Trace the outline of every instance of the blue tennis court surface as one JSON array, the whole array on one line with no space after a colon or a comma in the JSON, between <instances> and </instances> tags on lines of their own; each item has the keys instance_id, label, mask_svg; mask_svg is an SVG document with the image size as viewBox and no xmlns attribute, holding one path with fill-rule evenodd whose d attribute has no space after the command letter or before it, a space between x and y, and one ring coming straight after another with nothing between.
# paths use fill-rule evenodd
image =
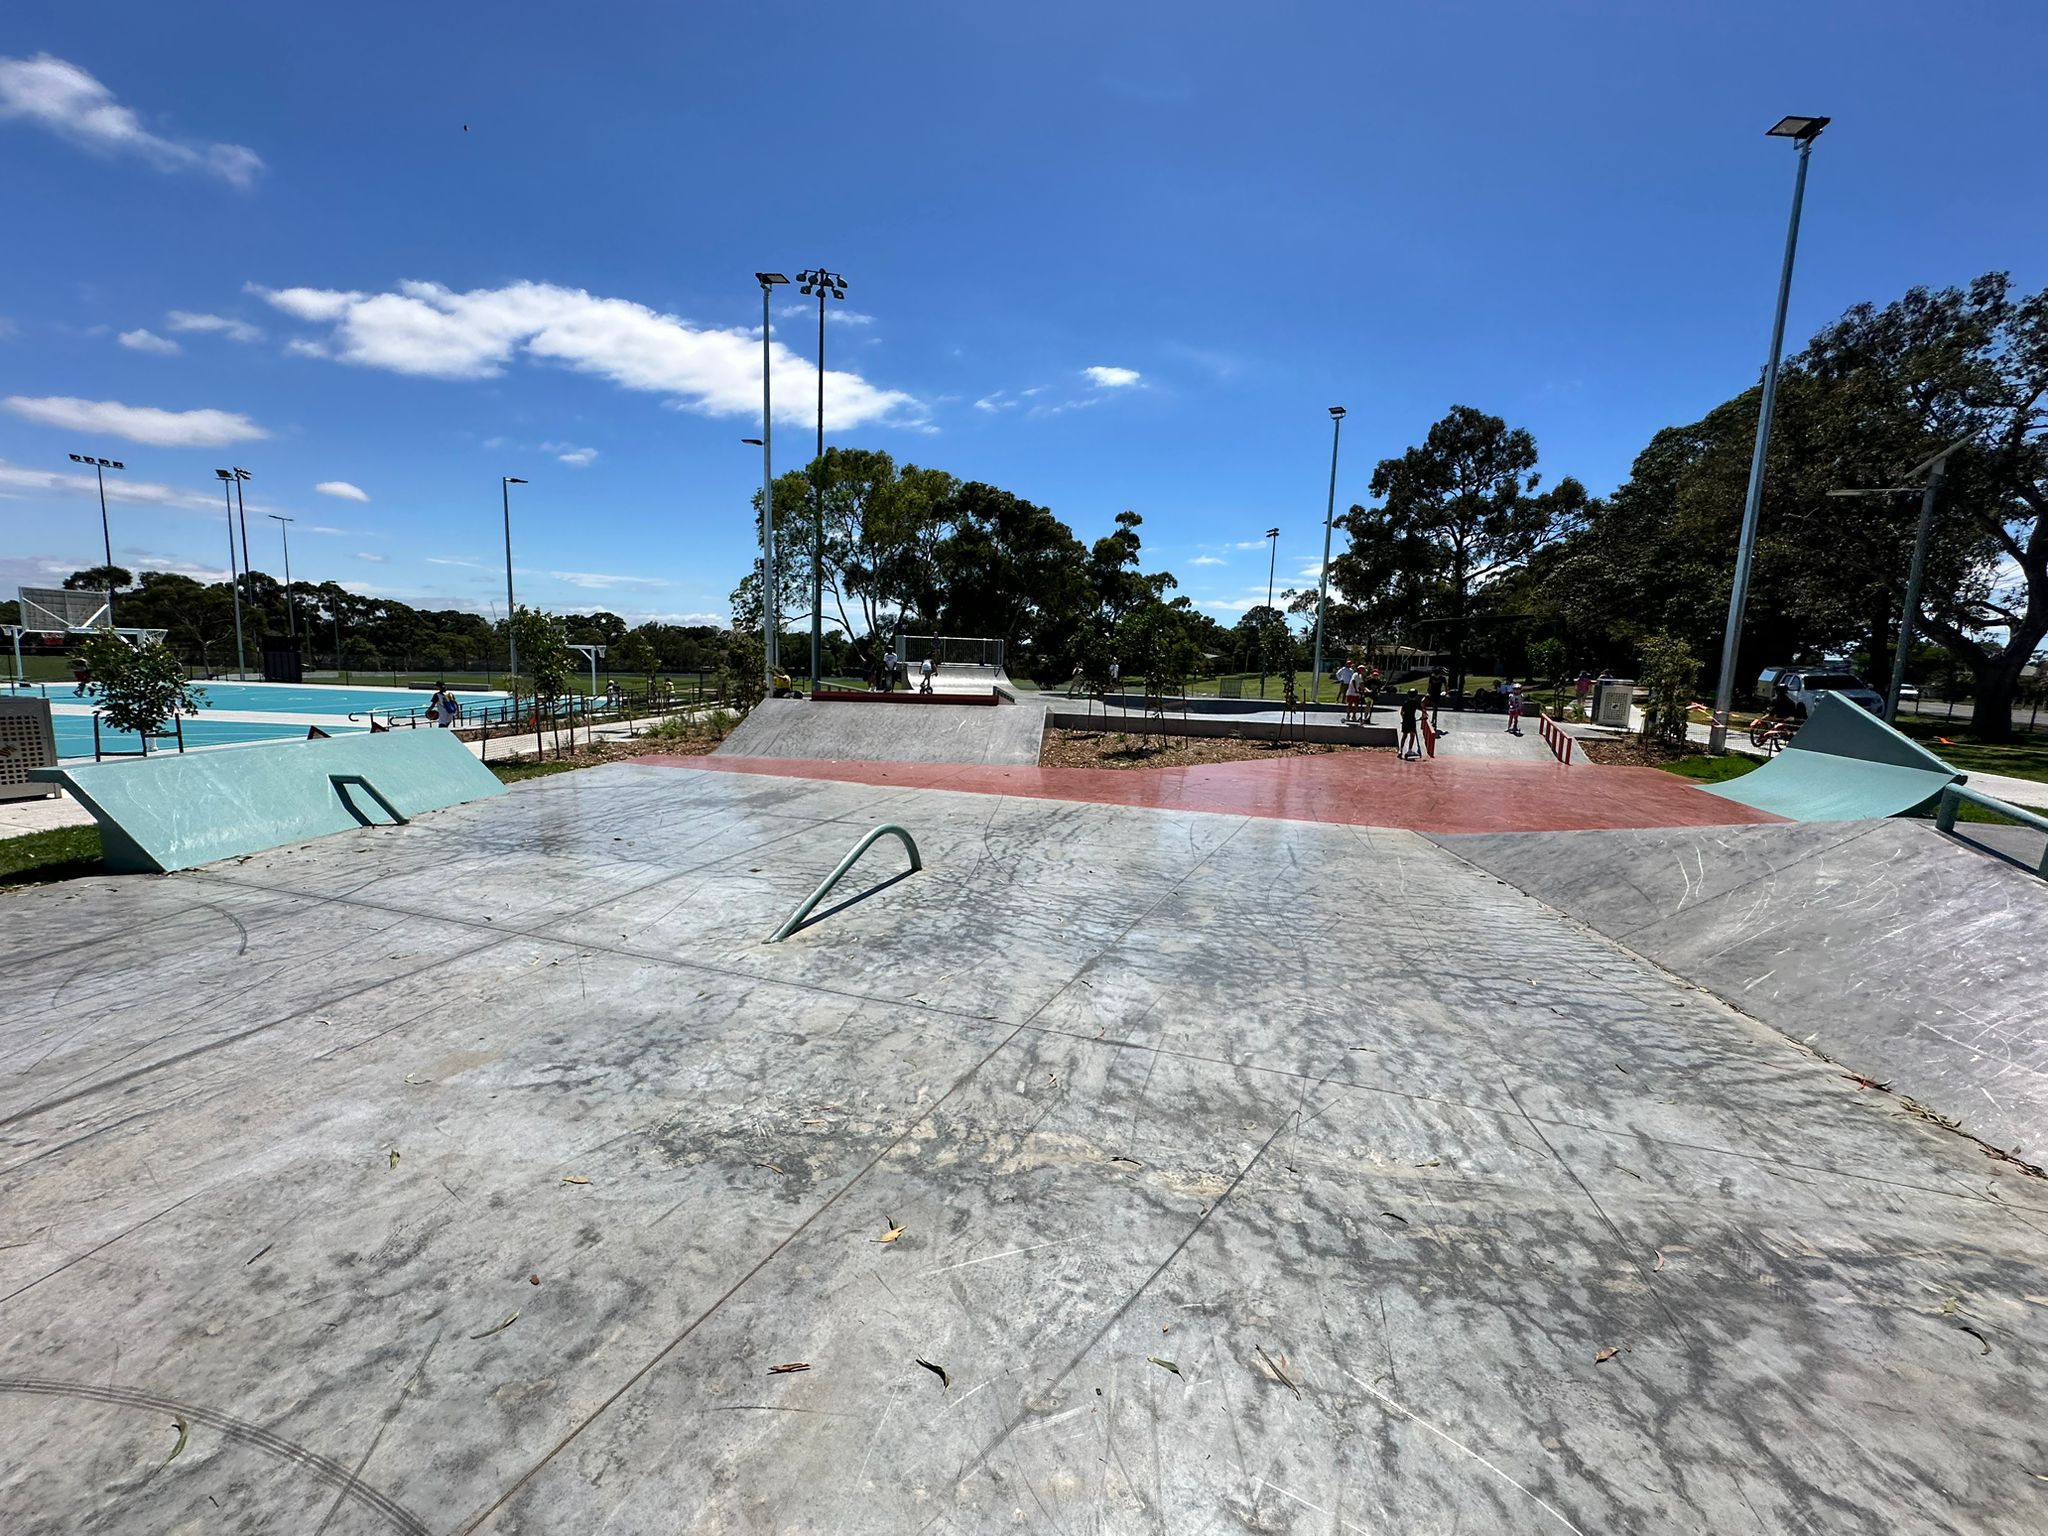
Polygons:
<instances>
[{"instance_id":1,"label":"blue tennis court surface","mask_svg":"<svg viewBox=\"0 0 2048 1536\"><path fill-rule=\"evenodd\" d=\"M191 748L302 738L314 724L333 735L367 730L369 711L384 715L425 709L430 690L224 682L196 684L202 695L202 711L184 721L184 743ZM55 709L53 722L59 759L92 758L94 747L90 701L78 697L71 685L49 684L47 695ZM112 751L136 751L141 745L135 736L102 730L102 747ZM504 698L502 693L485 690L456 690L465 703Z\"/></svg>"}]
</instances>

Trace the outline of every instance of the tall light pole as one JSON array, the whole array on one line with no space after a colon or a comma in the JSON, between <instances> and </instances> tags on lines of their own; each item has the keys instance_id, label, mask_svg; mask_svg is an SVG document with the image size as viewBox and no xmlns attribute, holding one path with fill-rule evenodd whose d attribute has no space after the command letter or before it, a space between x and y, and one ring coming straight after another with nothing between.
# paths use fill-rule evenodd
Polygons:
<instances>
[{"instance_id":1,"label":"tall light pole","mask_svg":"<svg viewBox=\"0 0 2048 1536\"><path fill-rule=\"evenodd\" d=\"M1766 136L1790 138L1798 145L1796 177L1767 366L1764 372L1758 421L1731 590L1723 650L1708 744L1710 754L1725 751L1754 542L1759 518L1767 451L1811 145L1831 120L1827 117L1787 116L1768 131Z\"/></svg>"},{"instance_id":2,"label":"tall light pole","mask_svg":"<svg viewBox=\"0 0 2048 1536\"><path fill-rule=\"evenodd\" d=\"M104 469L125 470L124 462L73 453L68 455L72 462L95 466L103 528L103 542L107 575L107 604L106 625L110 628L114 627L114 597L110 532L104 487Z\"/></svg>"},{"instance_id":3,"label":"tall light pole","mask_svg":"<svg viewBox=\"0 0 2048 1536\"><path fill-rule=\"evenodd\" d=\"M243 630L241 577L236 555L235 512L231 486L235 478L233 472L227 469L216 469L216 475L222 483L231 561L231 582L235 627L238 680L245 680L246 662Z\"/></svg>"},{"instance_id":4,"label":"tall light pole","mask_svg":"<svg viewBox=\"0 0 2048 1536\"><path fill-rule=\"evenodd\" d=\"M509 484L529 484L527 480L518 477L502 476L501 481L501 500L503 512L506 565L508 664L508 681L517 681L517 659L512 547L509 513Z\"/></svg>"},{"instance_id":5,"label":"tall light pole","mask_svg":"<svg viewBox=\"0 0 2048 1536\"><path fill-rule=\"evenodd\" d=\"M814 507L810 687L812 695L817 694L821 679L823 510L824 401L826 297L844 300L846 283L842 276L819 267L799 274L800 294L809 295L815 290L819 302L818 349L817 453L813 468Z\"/></svg>"},{"instance_id":6,"label":"tall light pole","mask_svg":"<svg viewBox=\"0 0 2048 1536\"><path fill-rule=\"evenodd\" d=\"M287 610L288 635L295 640L295 614L291 593L291 578L289 560L288 525L294 518L278 514L267 514L272 520L280 521L285 575L284 591Z\"/></svg>"},{"instance_id":7,"label":"tall light pole","mask_svg":"<svg viewBox=\"0 0 2048 1536\"><path fill-rule=\"evenodd\" d=\"M1310 702L1319 702L1324 630L1327 605L1328 576L1334 516L1334 502L1341 423L1347 411L1343 406L1328 408L1333 424L1333 446L1322 563L1320 574Z\"/></svg>"},{"instance_id":8,"label":"tall light pole","mask_svg":"<svg viewBox=\"0 0 2048 1536\"><path fill-rule=\"evenodd\" d=\"M773 286L787 284L789 279L781 273L756 272L763 303L763 424L762 592L764 645L764 685L772 695L779 650L779 585L776 561L772 477L772 394L771 390L772 354L770 304Z\"/></svg>"},{"instance_id":9,"label":"tall light pole","mask_svg":"<svg viewBox=\"0 0 2048 1536\"><path fill-rule=\"evenodd\" d=\"M254 604L253 569L246 525L246 512L242 487L244 483L253 478L252 473L241 467L234 467L231 471L235 491L237 518L241 534L242 564L243 577L249 588L249 599Z\"/></svg>"},{"instance_id":10,"label":"tall light pole","mask_svg":"<svg viewBox=\"0 0 2048 1536\"><path fill-rule=\"evenodd\" d=\"M1274 590L1274 576L1277 558L1277 538L1280 531L1277 526L1268 529L1265 534L1269 542L1269 581L1267 611L1270 616L1272 610ZM1267 656L1262 624L1262 637L1260 643L1261 675L1260 698L1264 699L1267 674L1266 664Z\"/></svg>"},{"instance_id":11,"label":"tall light pole","mask_svg":"<svg viewBox=\"0 0 2048 1536\"><path fill-rule=\"evenodd\" d=\"M1937 501L1949 457L1969 440L1967 436L1947 446L1906 474L1907 481L1925 475L1920 487L1921 509L1905 593L1899 634L1886 701L1886 719L1896 722L1907 659L1912 646L1917 607ZM1916 487L1909 485L1890 487L1830 490L1827 495L1838 498L1911 494Z\"/></svg>"}]
</instances>

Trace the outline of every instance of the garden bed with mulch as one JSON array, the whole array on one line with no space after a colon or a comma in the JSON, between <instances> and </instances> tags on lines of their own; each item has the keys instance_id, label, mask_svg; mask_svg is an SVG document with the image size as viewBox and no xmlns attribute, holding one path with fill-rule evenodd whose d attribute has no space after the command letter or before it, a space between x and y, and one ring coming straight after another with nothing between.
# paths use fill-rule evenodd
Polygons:
<instances>
[{"instance_id":1,"label":"garden bed with mulch","mask_svg":"<svg viewBox=\"0 0 2048 1536\"><path fill-rule=\"evenodd\" d=\"M1041 766L1085 768L1162 768L1344 752L1393 750L1324 743L1270 742L1237 739L1147 735L1141 732L1095 732L1055 729L1047 733L1041 757Z\"/></svg>"}]
</instances>

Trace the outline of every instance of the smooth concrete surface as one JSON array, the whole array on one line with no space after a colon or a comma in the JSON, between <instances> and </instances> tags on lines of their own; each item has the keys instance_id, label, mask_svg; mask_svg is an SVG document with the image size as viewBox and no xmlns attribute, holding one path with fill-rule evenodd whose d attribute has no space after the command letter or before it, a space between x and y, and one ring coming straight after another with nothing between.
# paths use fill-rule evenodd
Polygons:
<instances>
[{"instance_id":1,"label":"smooth concrete surface","mask_svg":"<svg viewBox=\"0 0 2048 1536\"><path fill-rule=\"evenodd\" d=\"M92 813L100 828L106 866L120 872L180 870L399 817L410 817L503 793L503 785L450 732L404 731L267 744L262 750L158 755L34 770L31 777L61 786Z\"/></svg>"},{"instance_id":2,"label":"smooth concrete surface","mask_svg":"<svg viewBox=\"0 0 2048 1536\"><path fill-rule=\"evenodd\" d=\"M1036 765L1041 753L1046 712L1037 702L1012 704L873 704L786 698L765 700L752 709L715 752L723 757L841 761L954 763L996 765Z\"/></svg>"},{"instance_id":3,"label":"smooth concrete surface","mask_svg":"<svg viewBox=\"0 0 2048 1536\"><path fill-rule=\"evenodd\" d=\"M2038 1163L2048 1161L2048 882L1916 820L1443 838L1443 846L1873 1080L1883 1081L1988 1142ZM1997 844L2015 828L1963 826Z\"/></svg>"},{"instance_id":4,"label":"smooth concrete surface","mask_svg":"<svg viewBox=\"0 0 2048 1536\"><path fill-rule=\"evenodd\" d=\"M2041 1183L1420 837L1394 831L619 764L537 781L394 831L360 831L171 878L99 879L2 896L8 963L0 971L0 1528L13 1536L107 1532L1268 1533L2038 1533L2048 1515L2048 1423L2034 1410L2047 1334L2048 1196ZM775 947L759 941L867 827L910 826L928 869L864 863L816 922Z\"/></svg>"},{"instance_id":5,"label":"smooth concrete surface","mask_svg":"<svg viewBox=\"0 0 2048 1536\"><path fill-rule=\"evenodd\" d=\"M1931 802L1946 785L1962 777L1956 769L1867 710L1836 695L1823 694L1788 745L1753 772L1727 782L1702 786L1705 792L1801 822L1833 822L1901 816Z\"/></svg>"}]
</instances>

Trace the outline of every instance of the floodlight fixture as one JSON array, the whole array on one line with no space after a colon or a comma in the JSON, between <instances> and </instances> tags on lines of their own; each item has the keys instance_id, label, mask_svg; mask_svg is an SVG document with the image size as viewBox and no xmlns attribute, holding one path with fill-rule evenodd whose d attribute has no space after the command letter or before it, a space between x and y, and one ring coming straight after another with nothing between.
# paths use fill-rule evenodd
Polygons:
<instances>
[{"instance_id":1,"label":"floodlight fixture","mask_svg":"<svg viewBox=\"0 0 2048 1536\"><path fill-rule=\"evenodd\" d=\"M1342 406L1334 406L1329 408L1329 413L1333 418L1342 419L1347 413L1346 408Z\"/></svg>"},{"instance_id":2,"label":"floodlight fixture","mask_svg":"<svg viewBox=\"0 0 2048 1536\"><path fill-rule=\"evenodd\" d=\"M756 437L746 437L741 439L742 445L755 446L763 446L763 439Z\"/></svg>"},{"instance_id":3,"label":"floodlight fixture","mask_svg":"<svg viewBox=\"0 0 2048 1536\"><path fill-rule=\"evenodd\" d=\"M765 290L774 285L785 285L789 283L789 278L782 274L778 273L756 272L756 279Z\"/></svg>"},{"instance_id":4,"label":"floodlight fixture","mask_svg":"<svg viewBox=\"0 0 2048 1536\"><path fill-rule=\"evenodd\" d=\"M1767 136L1787 138L1802 142L1810 142L1818 137L1831 121L1830 117L1789 115L1783 118L1767 132Z\"/></svg>"}]
</instances>

